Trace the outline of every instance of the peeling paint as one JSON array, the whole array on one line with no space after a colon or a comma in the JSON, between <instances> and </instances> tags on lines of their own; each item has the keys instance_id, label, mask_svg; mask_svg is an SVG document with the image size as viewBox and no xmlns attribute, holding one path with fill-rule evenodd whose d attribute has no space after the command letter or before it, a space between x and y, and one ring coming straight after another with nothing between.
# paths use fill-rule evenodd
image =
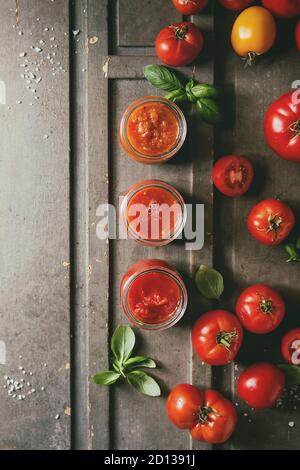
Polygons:
<instances>
[{"instance_id":1,"label":"peeling paint","mask_svg":"<svg viewBox=\"0 0 300 470\"><path fill-rule=\"evenodd\" d=\"M20 22L20 13L19 4L18 0L16 0L15 3L15 10L16 16L15 14L16 20L16 25L19 26Z\"/></svg>"},{"instance_id":2,"label":"peeling paint","mask_svg":"<svg viewBox=\"0 0 300 470\"><path fill-rule=\"evenodd\" d=\"M89 44L93 45L97 43L99 38L96 36L92 36L94 37L90 37L89 40Z\"/></svg>"},{"instance_id":3,"label":"peeling paint","mask_svg":"<svg viewBox=\"0 0 300 470\"><path fill-rule=\"evenodd\" d=\"M108 74L109 64L110 59L108 56L102 68L105 78L108 78Z\"/></svg>"},{"instance_id":4,"label":"peeling paint","mask_svg":"<svg viewBox=\"0 0 300 470\"><path fill-rule=\"evenodd\" d=\"M88 450L92 450L93 448L93 440L94 436L93 427L92 425L91 428L88 432Z\"/></svg>"}]
</instances>

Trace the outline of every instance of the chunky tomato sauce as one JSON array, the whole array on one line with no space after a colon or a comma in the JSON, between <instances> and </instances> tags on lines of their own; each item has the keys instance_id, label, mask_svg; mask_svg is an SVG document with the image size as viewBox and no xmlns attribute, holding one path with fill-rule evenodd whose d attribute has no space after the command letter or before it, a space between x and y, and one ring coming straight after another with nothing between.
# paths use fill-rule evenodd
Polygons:
<instances>
[{"instance_id":1,"label":"chunky tomato sauce","mask_svg":"<svg viewBox=\"0 0 300 470\"><path fill-rule=\"evenodd\" d=\"M160 272L149 272L141 275L133 282L128 294L128 300L129 306L136 319L142 321L143 323L154 324L162 323L171 318L180 304L181 298L181 292L176 282L169 276Z\"/></svg>"},{"instance_id":2,"label":"chunky tomato sauce","mask_svg":"<svg viewBox=\"0 0 300 470\"><path fill-rule=\"evenodd\" d=\"M177 141L179 133L179 126L177 118L173 111L165 103L153 102L149 102L142 105L133 111L128 119L127 128L127 136L130 143L134 149L140 153L151 156L156 156L166 153L174 147Z\"/></svg>"},{"instance_id":3,"label":"chunky tomato sauce","mask_svg":"<svg viewBox=\"0 0 300 470\"><path fill-rule=\"evenodd\" d=\"M171 273L162 271L165 269L173 271L172 267L168 265L165 261L152 259L141 260L130 267L124 276L121 283L121 298L126 298L126 302L132 315L136 320L148 325L158 325L172 319L178 311L178 307L184 303L184 295L179 283L173 278ZM136 276L128 288L125 294L124 287L128 280L135 275ZM174 277L179 275L174 269Z\"/></svg>"},{"instance_id":4,"label":"chunky tomato sauce","mask_svg":"<svg viewBox=\"0 0 300 470\"><path fill-rule=\"evenodd\" d=\"M182 216L182 209L179 202L169 190L158 186L153 185L142 189L134 194L130 200L127 207L127 220L130 227L140 238L150 240L160 240L170 238L178 225Z\"/></svg>"}]
</instances>

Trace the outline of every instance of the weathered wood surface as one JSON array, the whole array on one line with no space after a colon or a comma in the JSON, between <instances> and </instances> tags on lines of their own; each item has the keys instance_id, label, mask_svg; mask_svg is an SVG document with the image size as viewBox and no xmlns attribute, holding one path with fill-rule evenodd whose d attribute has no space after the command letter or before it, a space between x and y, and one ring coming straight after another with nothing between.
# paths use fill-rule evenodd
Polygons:
<instances>
[{"instance_id":1,"label":"weathered wood surface","mask_svg":"<svg viewBox=\"0 0 300 470\"><path fill-rule=\"evenodd\" d=\"M254 70L244 70L240 60L233 52L228 40L234 15L218 8L213 16L211 12L192 18L205 32L209 44L207 58L196 67L196 79L220 83L226 91L227 126L224 131L215 132L215 143L211 130L204 125L198 126L191 115L188 141L180 158L166 165L151 168L136 164L126 157L120 147L117 132L121 116L128 103L148 93L153 93L153 88L142 80L142 66L158 60L154 57L153 40L161 25L177 19L171 3L148 2L143 13L132 21L133 14L138 12L140 1L109 1L108 18L108 56L103 57L104 73L108 80L109 125L108 142L108 174L109 202L116 204L119 196L128 186L139 179L155 177L165 179L175 185L188 200L206 203L206 235L205 248L199 252L186 254L182 245L174 243L167 247L155 249L138 246L131 241L111 241L109 252L109 285L110 289L109 326L110 332L123 318L119 302L119 282L128 265L142 257L158 256L169 260L190 279L199 263L215 264L224 274L226 281L225 307L232 309L238 292L249 283L263 280L280 289L286 295L289 306L288 319L277 334L261 339L246 335L246 341L239 358L242 364L264 359L278 360L278 339L289 324L298 322L292 317L297 301L297 288L299 273L297 267L285 264L283 250L271 250L258 246L248 235L245 223L246 215L252 204L261 198L276 195L284 196L297 210L299 171L298 167L291 172L291 167L272 154L265 145L262 133L262 117L267 105L282 92L289 89L299 70L296 52L285 30L284 41L290 43L287 51L283 51L280 43ZM144 352L159 358L162 367L156 372L166 391L176 383L188 381L200 385L217 387L235 401L235 375L242 365L211 370L191 355L190 328L199 314L213 305L204 303L195 294L192 284L188 280L192 301L183 320L177 327L159 334L142 334ZM120 386L110 392L110 448L125 449L165 449L210 448L191 442L187 434L176 430L167 422L164 409L164 398L152 400L132 394L126 387ZM238 429L231 441L220 447L229 449L264 448L297 448L298 431L287 426L289 421L296 421L297 410L291 409L288 403L283 409L254 414L239 403L240 416ZM228 200L213 192L210 181L210 171L214 158L230 152L236 152L247 155L254 160L258 174L255 189L243 199ZM192 67L183 70L186 76L191 76ZM293 28L289 22L289 37ZM235 120L230 116L235 110Z\"/></svg>"},{"instance_id":2,"label":"weathered wood surface","mask_svg":"<svg viewBox=\"0 0 300 470\"><path fill-rule=\"evenodd\" d=\"M1 17L0 38L1 43L0 78L6 85L6 105L1 95L0 204L0 339L6 344L6 365L0 364L1 381L0 418L0 449L68 449L70 445L70 418L68 408L70 404L70 361L69 338L70 334L69 269L69 91L68 63L69 34L69 14L68 3L63 0L37 2L33 0L0 0ZM31 383L31 388L25 386L16 394L26 394L24 401L9 397L3 381L4 375ZM30 86L20 74L30 73L43 79L38 83L32 77ZM52 65L46 55L56 51ZM34 375L23 374L19 366ZM26 393L32 388L37 391L30 396ZM58 413L61 419L54 419ZM60 62L64 72L56 62ZM30 48L39 47L41 51ZM47 390L41 391L42 385Z\"/></svg>"},{"instance_id":3,"label":"weathered wood surface","mask_svg":"<svg viewBox=\"0 0 300 470\"><path fill-rule=\"evenodd\" d=\"M255 165L256 173L255 185L248 195L240 199L231 200L219 196L215 215L215 265L224 272L227 281L226 306L232 310L238 295L241 290L249 285L259 282L269 284L280 291L287 302L287 316L280 328L271 334L260 336L247 333L238 360L244 365L261 361L280 362L280 342L283 335L289 329L300 324L299 310L300 298L299 285L300 273L298 264L285 263L287 256L282 247L274 248L261 246L247 233L246 218L252 206L261 200L271 197L279 197L290 204L298 216L300 208L299 194L300 172L299 165L288 163L276 156L266 145L262 131L264 113L269 104L291 88L292 84L300 76L300 66L299 57L294 44L294 35L295 21L278 22L278 39L274 49L257 63L255 67L244 69L241 65L239 58L234 55L227 43L233 18L231 14L222 12L216 25L216 41L219 53L217 57L216 80L221 84L225 84L227 92L228 114L235 115L234 124L219 134L216 156L233 153L249 156ZM240 403L239 410L239 422L237 430L227 447L235 449L299 449L299 405L292 400L285 399L283 409L274 409L256 413ZM234 371L234 367L229 367L219 380L223 388L231 394L235 389L235 376L242 370L239 363L238 371ZM294 422L296 427L290 428L288 422Z\"/></svg>"},{"instance_id":4,"label":"weathered wood surface","mask_svg":"<svg viewBox=\"0 0 300 470\"><path fill-rule=\"evenodd\" d=\"M226 290L223 306L232 310L239 291L248 284L262 280L280 289L288 303L288 318L277 333L261 338L247 334L237 367L260 359L278 361L278 340L286 329L299 323L297 309L300 300L298 266L285 264L284 250L261 247L248 236L245 221L247 212L256 201L269 196L282 196L299 213L299 189L300 167L283 162L268 149L262 135L262 117L267 105L290 87L300 71L298 56L292 44L292 29L290 21L284 30L285 46L280 44L254 68L245 70L231 49L228 39L235 14L217 9L192 18L206 34L207 56L195 68L196 80L220 83L224 87L228 117L226 128L216 132L190 115L188 140L178 158L165 165L149 167L133 162L122 151L118 138L118 128L121 116L128 103L154 91L141 77L144 64L155 62L153 43L156 34L163 25L181 19L169 0L146 2L131 0L17 1L19 26L12 28L16 22L15 1L0 1L2 15L0 33L3 54L0 63L0 77L7 85L7 105L1 105L2 145L0 152L1 197L0 212L1 218L0 239L1 255L0 340L6 341L7 365L0 365L2 375L18 376L18 365L34 371L37 394L28 401L15 401L7 395L7 389L0 390L0 448L70 448L91 449L206 449L211 447L191 442L188 434L172 427L165 415L165 399L168 389L181 381L220 389L235 401L235 366L212 370L193 357L189 331L198 315L214 306L195 293L192 277L199 264L215 265L226 277ZM163 385L164 396L158 399L143 397L122 385L110 389L97 387L90 383L91 374L109 367L108 339L115 326L124 320L119 301L119 282L128 266L139 259L154 256L166 259L182 272L188 285L191 301L184 319L172 329L159 333L139 333L143 352L157 359L160 365L155 374ZM205 204L205 248L197 252L186 252L181 242L157 249L142 247L129 240L102 242L96 237L97 207L106 202L117 204L119 195L137 180L153 177L168 181L181 191L186 200ZM299 413L289 401L283 408L255 414L239 403L239 427L232 439L220 448L239 449L299 449ZM210 172L214 159L231 151L249 156L255 164L258 174L254 190L240 200L229 200L214 192L210 180ZM40 100L34 100L20 74L24 73L20 64L34 55L43 54L46 60L41 69L42 82L36 86ZM57 59L67 72L59 71L54 76L47 55L52 43L57 44ZM38 54L29 48L45 36L47 40ZM187 77L192 75L193 66L182 70ZM72 419L65 412L72 403ZM288 421L295 421L295 428L288 427ZM27 57L18 57L24 51L29 51ZM39 386L46 386L46 392L39 392ZM71 380L67 369L71 362Z\"/></svg>"}]
</instances>

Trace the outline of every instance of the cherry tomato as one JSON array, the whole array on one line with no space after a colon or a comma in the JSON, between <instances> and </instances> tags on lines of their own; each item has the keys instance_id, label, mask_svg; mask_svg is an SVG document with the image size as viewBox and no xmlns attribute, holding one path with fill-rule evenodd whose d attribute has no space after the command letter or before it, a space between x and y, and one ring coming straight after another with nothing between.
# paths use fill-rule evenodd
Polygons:
<instances>
[{"instance_id":1,"label":"cherry tomato","mask_svg":"<svg viewBox=\"0 0 300 470\"><path fill-rule=\"evenodd\" d=\"M244 328L254 333L261 334L269 333L277 328L282 321L285 315L285 304L279 293L267 286L262 284L257 284L249 287L242 292L237 302L236 308L236 312Z\"/></svg>"},{"instance_id":2,"label":"cherry tomato","mask_svg":"<svg viewBox=\"0 0 300 470\"><path fill-rule=\"evenodd\" d=\"M203 391L191 385L185 384L178 384L169 394L166 405L167 416L174 425L182 429L189 429L193 438L200 441L215 444L222 443L229 439L236 426L237 420L237 415L236 410L233 404L219 393L213 390Z\"/></svg>"},{"instance_id":3,"label":"cherry tomato","mask_svg":"<svg viewBox=\"0 0 300 470\"><path fill-rule=\"evenodd\" d=\"M300 104L299 91L295 90L285 94L275 101L268 109L265 115L264 124L264 132L266 140L271 149L281 157L289 161L300 162Z\"/></svg>"},{"instance_id":4,"label":"cherry tomato","mask_svg":"<svg viewBox=\"0 0 300 470\"><path fill-rule=\"evenodd\" d=\"M296 45L299 52L300 52L300 19L297 23L295 31L295 35Z\"/></svg>"},{"instance_id":5,"label":"cherry tomato","mask_svg":"<svg viewBox=\"0 0 300 470\"><path fill-rule=\"evenodd\" d=\"M268 9L274 14L277 16L284 18L290 18L298 16L300 13L300 4L299 0L262 0L262 3L264 7Z\"/></svg>"},{"instance_id":6,"label":"cherry tomato","mask_svg":"<svg viewBox=\"0 0 300 470\"><path fill-rule=\"evenodd\" d=\"M218 190L224 194L224 195L233 197L242 195L248 191L252 183L254 175L253 167L250 161L244 157L232 155L225 156L218 160L215 164L212 171L212 178L214 183Z\"/></svg>"},{"instance_id":7,"label":"cherry tomato","mask_svg":"<svg viewBox=\"0 0 300 470\"><path fill-rule=\"evenodd\" d=\"M238 11L243 9L247 7L253 3L253 0L219 0L220 4L225 8L234 11Z\"/></svg>"},{"instance_id":8,"label":"cherry tomato","mask_svg":"<svg viewBox=\"0 0 300 470\"><path fill-rule=\"evenodd\" d=\"M243 337L243 330L237 317L228 311L222 310L214 310L206 313L201 316L195 324L192 331L192 341L193 347L198 356L206 363L210 365L225 365L231 362L236 357L241 345Z\"/></svg>"},{"instance_id":9,"label":"cherry tomato","mask_svg":"<svg viewBox=\"0 0 300 470\"><path fill-rule=\"evenodd\" d=\"M281 347L281 352L284 359L290 364L300 366L300 328L296 328L286 333L282 340Z\"/></svg>"},{"instance_id":10,"label":"cherry tomato","mask_svg":"<svg viewBox=\"0 0 300 470\"><path fill-rule=\"evenodd\" d=\"M291 209L284 203L275 199L267 199L269 200L264 200L252 208L248 218L248 228L252 236L261 243L267 245L278 245L289 235L295 224L295 217Z\"/></svg>"},{"instance_id":11,"label":"cherry tomato","mask_svg":"<svg viewBox=\"0 0 300 470\"><path fill-rule=\"evenodd\" d=\"M204 10L207 5L208 1L209 0L172 0L173 3L176 9L181 13L186 16L195 14L199 13Z\"/></svg>"},{"instance_id":12,"label":"cherry tomato","mask_svg":"<svg viewBox=\"0 0 300 470\"><path fill-rule=\"evenodd\" d=\"M250 406L256 409L263 409L272 407L281 396L285 385L285 377L282 371L277 367L268 363L259 363L251 366L244 371L239 377L237 383L237 390L238 396Z\"/></svg>"},{"instance_id":13,"label":"cherry tomato","mask_svg":"<svg viewBox=\"0 0 300 470\"><path fill-rule=\"evenodd\" d=\"M231 37L231 41L233 48L238 55L246 59L248 65L251 65L255 59L257 55L265 53L273 46L276 36L276 23L271 13L263 7L254 6L242 11L235 21L232 30Z\"/></svg>"},{"instance_id":14,"label":"cherry tomato","mask_svg":"<svg viewBox=\"0 0 300 470\"><path fill-rule=\"evenodd\" d=\"M157 55L162 62L168 65L176 67L188 65L190 63L197 57L203 48L204 42L203 36L199 29L192 23L186 22L172 24L162 29L157 36L155 44Z\"/></svg>"}]
</instances>

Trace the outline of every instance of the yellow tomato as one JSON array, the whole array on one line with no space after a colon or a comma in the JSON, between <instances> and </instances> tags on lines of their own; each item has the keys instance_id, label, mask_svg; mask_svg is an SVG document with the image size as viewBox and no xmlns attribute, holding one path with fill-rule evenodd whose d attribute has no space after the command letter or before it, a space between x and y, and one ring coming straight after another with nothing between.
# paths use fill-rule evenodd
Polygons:
<instances>
[{"instance_id":1,"label":"yellow tomato","mask_svg":"<svg viewBox=\"0 0 300 470\"><path fill-rule=\"evenodd\" d=\"M276 36L276 23L271 13L265 8L257 6L253 6L243 11L237 18L233 26L231 37L231 43L236 53L240 56L249 59L248 61L252 62L256 55L262 54L268 51L273 46Z\"/></svg>"}]
</instances>

